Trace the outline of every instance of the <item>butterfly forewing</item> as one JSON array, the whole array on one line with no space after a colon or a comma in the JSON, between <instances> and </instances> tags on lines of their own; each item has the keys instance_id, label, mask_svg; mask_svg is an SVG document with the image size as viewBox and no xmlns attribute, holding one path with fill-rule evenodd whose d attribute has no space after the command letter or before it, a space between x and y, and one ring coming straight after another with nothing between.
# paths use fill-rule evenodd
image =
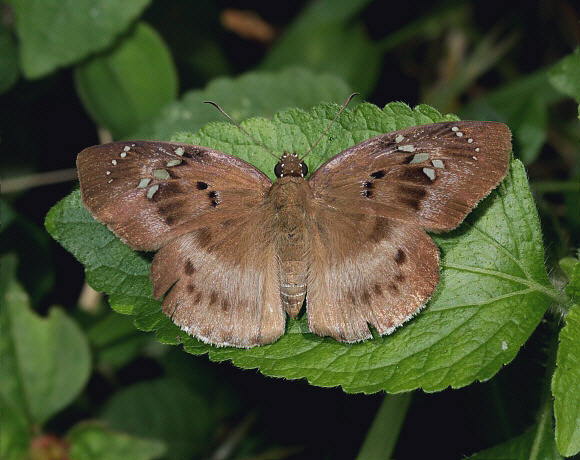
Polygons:
<instances>
[{"instance_id":1,"label":"butterfly forewing","mask_svg":"<svg viewBox=\"0 0 580 460\"><path fill-rule=\"evenodd\" d=\"M511 134L506 125L494 122L463 121L429 124L382 135L356 145L333 158L315 172L309 181L315 189L317 196L323 197L326 202L334 201L340 205L350 202L352 206L364 209L373 214L412 220L418 219L421 226L432 231L446 231L457 227L478 202L490 193L505 176L509 168L511 145Z\"/></svg>"},{"instance_id":2,"label":"butterfly forewing","mask_svg":"<svg viewBox=\"0 0 580 460\"><path fill-rule=\"evenodd\" d=\"M201 227L242 216L261 202L271 183L267 176L251 165L231 155L198 146L165 142L136 141L105 144L84 149L78 156L77 165L84 203L96 218L107 225L133 248L141 250L156 250L176 236ZM240 174L227 174L234 169Z\"/></svg>"}]
</instances>

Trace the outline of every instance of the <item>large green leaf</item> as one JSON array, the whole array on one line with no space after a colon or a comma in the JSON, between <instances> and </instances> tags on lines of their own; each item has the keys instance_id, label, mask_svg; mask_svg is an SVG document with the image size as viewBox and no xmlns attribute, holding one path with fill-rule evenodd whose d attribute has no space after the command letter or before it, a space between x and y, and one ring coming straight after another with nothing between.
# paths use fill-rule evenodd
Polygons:
<instances>
[{"instance_id":1,"label":"large green leaf","mask_svg":"<svg viewBox=\"0 0 580 460\"><path fill-rule=\"evenodd\" d=\"M140 438L122 433L113 432L98 423L92 422L85 422L77 425L67 433L66 439L69 445L70 460L151 460L160 458L166 451L165 445L161 441Z\"/></svg>"},{"instance_id":2,"label":"large green leaf","mask_svg":"<svg viewBox=\"0 0 580 460\"><path fill-rule=\"evenodd\" d=\"M566 315L566 325L560 332L560 340L556 364L557 368L552 378L552 393L554 397L554 412L556 423L556 440L559 452L566 457L578 454L580 450L580 304L575 304ZM580 298L580 263L576 262L566 291L571 300L577 302Z\"/></svg>"},{"instance_id":3,"label":"large green leaf","mask_svg":"<svg viewBox=\"0 0 580 460\"><path fill-rule=\"evenodd\" d=\"M131 251L103 226L94 221L82 205L78 191L61 201L47 216L46 225L50 233L86 265L87 279L98 290L107 291L114 310L135 315L137 327L145 330L156 330L159 341L172 344L182 343L187 351L194 354L207 353L212 360L232 360L235 365L245 368L257 368L266 375L288 378L304 378L318 386L341 386L348 392L405 391L420 387L428 391L464 386L476 380L488 380L505 364L512 360L540 321L552 298L558 296L549 283L544 266L542 239L535 206L529 190L524 169L519 161L513 161L510 172L501 186L480 204L457 231L435 237L442 250L442 280L436 295L421 314L391 335L356 344L346 344L312 334L308 330L306 314L297 321L289 320L286 334L274 344L251 349L217 348L200 342L182 332L161 312L160 303L153 300L148 259ZM346 111L307 159L311 172L328 158L348 147L379 134L411 126L449 119L426 105L412 110L403 104L393 102L382 110L370 104L362 104L353 111ZM306 152L335 116L340 106L321 103L309 112L289 110L277 114L272 120L253 119L243 126L276 153L284 150ZM275 160L238 130L227 124L211 124L196 135L185 135L177 138L236 154L270 173Z\"/></svg>"},{"instance_id":4,"label":"large green leaf","mask_svg":"<svg viewBox=\"0 0 580 460\"><path fill-rule=\"evenodd\" d=\"M107 0L64 1L60 0L10 0L16 15L16 27L20 48L20 61L24 75L28 78L39 78L59 68L81 60L90 54L110 46L114 41L149 4L150 0L134 0L130 2L114 2Z\"/></svg>"},{"instance_id":5,"label":"large green leaf","mask_svg":"<svg viewBox=\"0 0 580 460\"><path fill-rule=\"evenodd\" d=\"M88 344L80 328L62 309L54 307L50 309L47 318L41 318L30 310L28 297L16 281L3 271L1 323L2 332L0 341L2 353L2 365L0 371L0 396L13 407L13 411L25 417L30 427L39 427L52 416L72 402L84 387L90 374L91 360ZM2 265L11 264L10 260L5 255L2 259Z\"/></svg>"},{"instance_id":6,"label":"large green leaf","mask_svg":"<svg viewBox=\"0 0 580 460\"><path fill-rule=\"evenodd\" d=\"M144 23L138 23L131 32L115 47L106 53L97 55L76 68L74 74L76 88L85 108L98 125L109 129L115 138L121 138L136 130L143 122L150 119L166 105L174 100L177 94L177 72L174 66L169 49L154 29Z\"/></svg>"},{"instance_id":7,"label":"large green leaf","mask_svg":"<svg viewBox=\"0 0 580 460\"><path fill-rule=\"evenodd\" d=\"M118 392L109 399L105 405L101 415L112 429L129 433L151 439L160 439L165 441L168 447L166 458L175 459L191 458L202 453L207 445L211 430L214 429L215 419L210 412L207 400L194 392L182 382L177 380L164 378L146 382L140 382Z\"/></svg>"},{"instance_id":8,"label":"large green leaf","mask_svg":"<svg viewBox=\"0 0 580 460\"><path fill-rule=\"evenodd\" d=\"M202 102L213 101L221 105L236 121L255 116L272 117L277 111L288 108L299 108L308 109L322 100L331 102L342 103L352 92L345 82L333 74L316 74L309 70L298 67L290 67L278 72L250 72L236 78L222 77L214 80L208 84L206 88L187 92L181 99L168 105L151 121L142 125L133 137L137 139L151 139L166 140L177 131L196 132L211 121L224 121L224 116L213 107Z\"/></svg>"}]
</instances>

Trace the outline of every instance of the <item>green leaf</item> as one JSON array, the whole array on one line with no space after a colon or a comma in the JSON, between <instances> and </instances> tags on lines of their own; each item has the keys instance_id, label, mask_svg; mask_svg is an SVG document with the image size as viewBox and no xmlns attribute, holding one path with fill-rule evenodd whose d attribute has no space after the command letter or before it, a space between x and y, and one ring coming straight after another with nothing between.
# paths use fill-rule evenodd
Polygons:
<instances>
[{"instance_id":1,"label":"green leaf","mask_svg":"<svg viewBox=\"0 0 580 460\"><path fill-rule=\"evenodd\" d=\"M16 82L19 76L17 48L16 44L11 32L7 27L0 25L0 94L4 93L10 89Z\"/></svg>"},{"instance_id":2,"label":"green leaf","mask_svg":"<svg viewBox=\"0 0 580 460\"><path fill-rule=\"evenodd\" d=\"M352 92L346 83L337 76L330 74L318 75L304 68L294 67L278 72L251 72L235 78L224 77L213 80L205 89L187 92L181 99L166 106L155 119L144 124L133 136L137 139L150 139L167 140L177 131L196 132L211 121L224 121L224 116L211 106L202 102L207 101L215 101L227 111L235 120L240 121L253 116L271 117L281 109L297 107L307 109L322 100L343 103Z\"/></svg>"},{"instance_id":3,"label":"green leaf","mask_svg":"<svg viewBox=\"0 0 580 460\"><path fill-rule=\"evenodd\" d=\"M100 424L93 422L89 423L85 422L77 425L67 433L66 437L70 447L69 455L71 460L152 460L162 457L166 450L165 444L160 441L140 438L121 433L112 432Z\"/></svg>"},{"instance_id":4,"label":"green leaf","mask_svg":"<svg viewBox=\"0 0 580 460\"><path fill-rule=\"evenodd\" d=\"M94 57L76 68L74 74L76 88L85 108L97 124L110 130L115 138L121 138L136 130L138 126L158 113L165 105L174 100L177 94L177 73L169 51L160 36L149 26L144 23L138 23L130 35L126 36L117 46L106 53Z\"/></svg>"},{"instance_id":5,"label":"green leaf","mask_svg":"<svg viewBox=\"0 0 580 460\"><path fill-rule=\"evenodd\" d=\"M548 113L548 106L564 98L550 85L546 70L536 72L491 92L483 98L473 100L461 112L462 117L466 119L491 119L506 122L513 132L515 141L514 152L526 165L532 163L538 156L546 137Z\"/></svg>"},{"instance_id":6,"label":"green leaf","mask_svg":"<svg viewBox=\"0 0 580 460\"><path fill-rule=\"evenodd\" d=\"M556 442L560 453L566 457L578 454L580 450L580 304L572 307L566 316L566 326L561 330L559 338L560 342L557 357L557 367L552 380L552 393L554 397L554 412L556 423ZM576 284L580 284L580 280L576 278ZM575 270L578 274L580 279L580 270ZM580 268L580 263L575 265Z\"/></svg>"},{"instance_id":7,"label":"green leaf","mask_svg":"<svg viewBox=\"0 0 580 460\"><path fill-rule=\"evenodd\" d=\"M553 298L560 296L551 286L545 270L542 239L535 207L521 162L514 161L505 182L481 204L456 231L435 237L443 252L441 285L430 304L421 314L391 335L356 344L345 344L309 333L306 314L298 321L289 320L286 334L275 344L249 349L217 348L200 342L179 330L161 311L159 303L153 300L147 260L130 251L103 226L92 220L81 204L79 193L74 193L51 210L46 221L48 231L87 266L87 277L96 289L108 291L114 310L135 314L137 327L146 330L156 330L159 341L171 344L182 342L189 353L208 353L212 361L230 360L241 368L257 368L266 375L288 378L306 378L312 384L322 386L341 386L347 392L406 391L421 387L428 391L467 385L476 380L487 380L514 357L536 327ZM347 110L307 158L310 171L314 171L322 162L346 148L378 134L412 126L448 119L426 105L412 110L402 103L392 103L382 110L370 104L361 104L352 112ZM306 152L340 109L334 104L320 104L308 112L289 110L278 113L272 120L252 119L242 125L276 153L284 150ZM182 136L199 144L235 154L272 173L274 160L237 129L227 124L211 124L196 135Z\"/></svg>"},{"instance_id":8,"label":"green leaf","mask_svg":"<svg viewBox=\"0 0 580 460\"><path fill-rule=\"evenodd\" d=\"M570 300L574 303L580 303L580 264L577 260L575 264L574 264L568 285L566 287L566 293Z\"/></svg>"},{"instance_id":9,"label":"green leaf","mask_svg":"<svg viewBox=\"0 0 580 460\"><path fill-rule=\"evenodd\" d=\"M6 398L0 392L0 406L1 410L0 417L0 436L2 441L0 444L0 457L4 460L19 460L26 458L26 454L30 439L29 427L25 416L22 412L19 407L15 406L13 401ZM4 355L4 349L1 354Z\"/></svg>"},{"instance_id":10,"label":"green leaf","mask_svg":"<svg viewBox=\"0 0 580 460\"><path fill-rule=\"evenodd\" d=\"M298 65L325 72L331 72L342 77L363 94L372 90L379 75L382 56L382 51L378 44L370 40L364 24L356 18L370 2L366 0L319 0L309 4L271 49L260 67L265 70L278 70L289 65Z\"/></svg>"},{"instance_id":11,"label":"green leaf","mask_svg":"<svg viewBox=\"0 0 580 460\"><path fill-rule=\"evenodd\" d=\"M16 410L26 418L29 426L40 426L52 416L72 402L84 387L90 374L91 360L88 345L81 329L60 308L51 307L47 318L41 318L30 310L28 297L14 279L14 274L6 275L3 269L3 276L10 276L2 290L1 335L2 365L0 371L0 394L6 400L10 401ZM11 264L5 255L2 259L2 264Z\"/></svg>"},{"instance_id":12,"label":"green leaf","mask_svg":"<svg viewBox=\"0 0 580 460\"><path fill-rule=\"evenodd\" d=\"M16 27L20 48L20 61L24 75L29 79L40 78L52 72L57 68L67 66L111 45L121 32L125 31L134 19L138 17L151 0L136 0L129 2L112 2L108 0L86 0L82 2L71 2L59 0L11 0L16 18Z\"/></svg>"},{"instance_id":13,"label":"green leaf","mask_svg":"<svg viewBox=\"0 0 580 460\"><path fill-rule=\"evenodd\" d=\"M571 257L566 257L561 259L560 259L558 263L559 266L568 278L571 278L573 274L575 267L578 263L578 259Z\"/></svg>"},{"instance_id":14,"label":"green leaf","mask_svg":"<svg viewBox=\"0 0 580 460\"><path fill-rule=\"evenodd\" d=\"M501 444L477 453L467 458L466 460L503 460L526 459L542 459L557 460L562 458L558 453L554 440L553 433L553 426L551 422L551 417L546 417L541 422L533 426L520 435Z\"/></svg>"},{"instance_id":15,"label":"green leaf","mask_svg":"<svg viewBox=\"0 0 580 460\"><path fill-rule=\"evenodd\" d=\"M578 103L580 103L580 48L577 47L571 54L562 59L549 70L548 75L550 83L560 92L572 98Z\"/></svg>"},{"instance_id":16,"label":"green leaf","mask_svg":"<svg viewBox=\"0 0 580 460\"><path fill-rule=\"evenodd\" d=\"M193 392L182 382L174 379L165 378L152 381L140 382L116 393L107 401L101 415L112 429L137 435L147 438L152 438L164 440L168 447L167 458L174 459L190 458L200 455L208 443L209 435L214 426L215 420L209 410L206 400L199 395Z\"/></svg>"}]
</instances>

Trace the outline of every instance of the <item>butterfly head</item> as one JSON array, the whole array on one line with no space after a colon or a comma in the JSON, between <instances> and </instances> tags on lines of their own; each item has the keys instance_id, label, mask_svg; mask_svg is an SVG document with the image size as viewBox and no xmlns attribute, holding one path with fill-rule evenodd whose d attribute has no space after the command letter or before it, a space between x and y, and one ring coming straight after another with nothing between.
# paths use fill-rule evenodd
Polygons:
<instances>
[{"instance_id":1,"label":"butterfly head","mask_svg":"<svg viewBox=\"0 0 580 460\"><path fill-rule=\"evenodd\" d=\"M277 178L286 177L305 177L308 172L308 168L306 164L299 158L296 152L289 153L285 151L276 165L274 171Z\"/></svg>"}]
</instances>

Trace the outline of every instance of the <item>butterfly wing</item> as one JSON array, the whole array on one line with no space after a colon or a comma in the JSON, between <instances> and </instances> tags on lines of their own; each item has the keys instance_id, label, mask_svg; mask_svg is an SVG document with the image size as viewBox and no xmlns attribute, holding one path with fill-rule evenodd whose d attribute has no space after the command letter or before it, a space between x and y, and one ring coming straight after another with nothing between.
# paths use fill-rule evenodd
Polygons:
<instances>
[{"instance_id":1,"label":"butterfly wing","mask_svg":"<svg viewBox=\"0 0 580 460\"><path fill-rule=\"evenodd\" d=\"M490 122L462 121L427 125L378 136L355 146L334 157L314 173L309 181L314 190L316 223L311 230L308 295L307 302L310 327L314 332L350 342L357 341L371 336L367 323L372 324L380 334L386 334L419 311L433 294L439 280L439 253L434 241L422 230L446 231L457 227L471 210L501 181L508 171L511 148L511 134L506 125Z\"/></svg>"},{"instance_id":2,"label":"butterfly wing","mask_svg":"<svg viewBox=\"0 0 580 460\"><path fill-rule=\"evenodd\" d=\"M161 298L167 291L162 310L187 332L209 343L247 347L275 341L284 331L285 316L280 302L277 261L273 242L262 234L261 225L268 225L262 200L272 183L262 172L245 162L227 154L197 146L164 142L137 141L106 144L85 149L78 155L77 164L84 203L93 215L136 250L160 250L153 259L152 274L155 298Z\"/></svg>"}]
</instances>

